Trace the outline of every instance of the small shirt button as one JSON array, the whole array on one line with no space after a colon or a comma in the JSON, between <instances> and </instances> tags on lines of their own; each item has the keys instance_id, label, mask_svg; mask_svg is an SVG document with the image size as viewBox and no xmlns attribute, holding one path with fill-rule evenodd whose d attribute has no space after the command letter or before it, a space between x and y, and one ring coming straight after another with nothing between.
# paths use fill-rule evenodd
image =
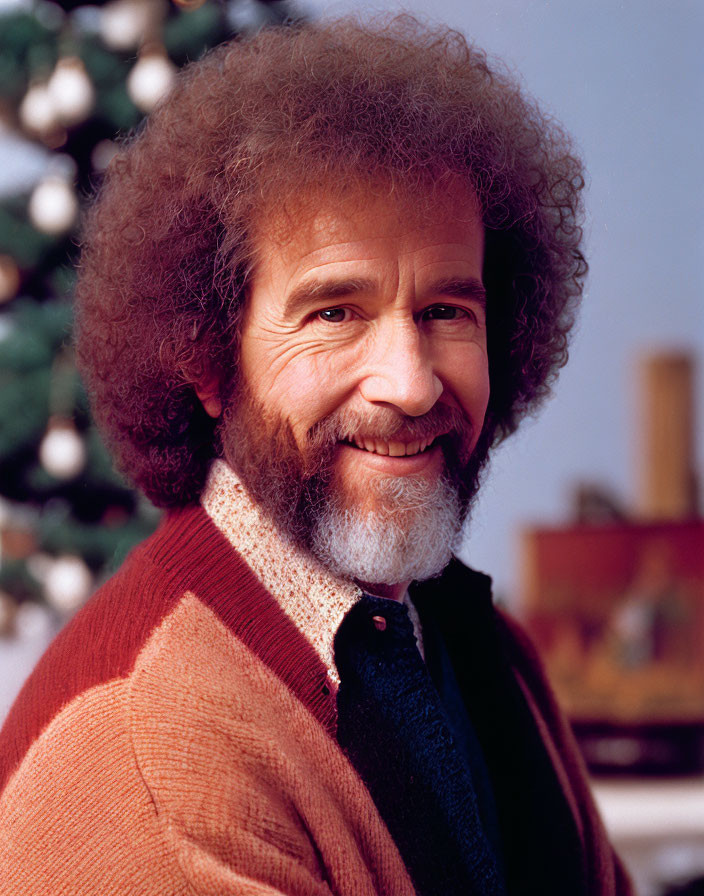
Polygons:
<instances>
[{"instance_id":1,"label":"small shirt button","mask_svg":"<svg viewBox=\"0 0 704 896\"><path fill-rule=\"evenodd\" d=\"M387 626L387 622L386 618L380 615L376 615L372 617L372 621L375 627L379 631L384 631Z\"/></svg>"}]
</instances>

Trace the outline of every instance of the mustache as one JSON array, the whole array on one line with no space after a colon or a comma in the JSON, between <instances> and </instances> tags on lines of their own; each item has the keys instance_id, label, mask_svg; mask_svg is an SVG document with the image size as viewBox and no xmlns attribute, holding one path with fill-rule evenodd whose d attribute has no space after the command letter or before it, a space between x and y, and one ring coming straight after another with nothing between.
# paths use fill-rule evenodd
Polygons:
<instances>
[{"instance_id":1,"label":"mustache","mask_svg":"<svg viewBox=\"0 0 704 896\"><path fill-rule=\"evenodd\" d=\"M435 405L425 414L415 417L408 416L388 408L378 408L362 412L351 409L339 409L313 425L307 434L307 449L314 452L331 452L340 441L352 441L355 435L372 439L408 441L444 437L456 446L467 446L471 443L474 428L469 420L459 409L445 405Z\"/></svg>"}]
</instances>

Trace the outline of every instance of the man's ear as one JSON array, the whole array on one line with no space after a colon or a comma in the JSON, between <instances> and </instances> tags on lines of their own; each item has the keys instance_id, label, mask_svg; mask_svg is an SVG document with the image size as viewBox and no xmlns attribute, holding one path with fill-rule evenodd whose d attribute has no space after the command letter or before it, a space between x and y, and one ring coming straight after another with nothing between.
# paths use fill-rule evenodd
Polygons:
<instances>
[{"instance_id":1,"label":"man's ear","mask_svg":"<svg viewBox=\"0 0 704 896\"><path fill-rule=\"evenodd\" d=\"M194 383L195 392L202 404L204 409L208 415L214 418L218 418L222 412L222 402L220 396L220 378L214 373L208 373L202 377L199 381Z\"/></svg>"}]
</instances>

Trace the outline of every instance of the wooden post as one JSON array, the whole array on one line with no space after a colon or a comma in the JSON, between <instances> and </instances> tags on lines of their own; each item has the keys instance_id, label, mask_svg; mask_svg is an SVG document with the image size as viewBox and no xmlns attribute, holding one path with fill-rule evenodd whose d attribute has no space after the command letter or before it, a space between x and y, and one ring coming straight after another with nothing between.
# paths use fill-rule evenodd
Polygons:
<instances>
[{"instance_id":1,"label":"wooden post","mask_svg":"<svg viewBox=\"0 0 704 896\"><path fill-rule=\"evenodd\" d=\"M690 356L681 352L645 356L640 366L641 420L639 511L644 518L676 520L694 516L697 512L697 493L694 469L693 364Z\"/></svg>"}]
</instances>

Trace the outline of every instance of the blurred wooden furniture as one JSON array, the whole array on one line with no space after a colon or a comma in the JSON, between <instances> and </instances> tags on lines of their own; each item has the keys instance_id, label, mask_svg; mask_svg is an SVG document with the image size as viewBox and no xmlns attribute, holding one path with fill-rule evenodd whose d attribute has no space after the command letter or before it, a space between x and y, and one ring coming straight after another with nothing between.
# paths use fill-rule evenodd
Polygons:
<instances>
[{"instance_id":1,"label":"blurred wooden furniture","mask_svg":"<svg viewBox=\"0 0 704 896\"><path fill-rule=\"evenodd\" d=\"M704 768L704 520L697 515L692 391L693 363L687 356L657 354L644 359L640 366L640 491L637 514L619 514L598 490L581 489L580 509L585 520L558 528L537 527L524 532L522 615L544 659L560 700L570 719L592 770L650 773L691 773Z\"/></svg>"}]
</instances>

